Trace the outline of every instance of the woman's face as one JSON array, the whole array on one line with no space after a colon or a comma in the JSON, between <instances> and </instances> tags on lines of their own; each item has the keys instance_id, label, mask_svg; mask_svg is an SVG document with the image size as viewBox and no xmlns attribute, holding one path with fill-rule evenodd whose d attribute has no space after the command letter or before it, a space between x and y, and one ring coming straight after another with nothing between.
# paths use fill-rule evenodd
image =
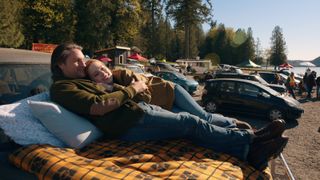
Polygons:
<instances>
[{"instance_id":1,"label":"woman's face","mask_svg":"<svg viewBox=\"0 0 320 180\"><path fill-rule=\"evenodd\" d=\"M65 77L72 78L83 78L85 77L85 73L84 69L86 65L85 64L84 60L84 56L81 50L77 49L72 49L70 53L67 58L65 63L62 63L58 65L62 71Z\"/></svg>"},{"instance_id":2,"label":"woman's face","mask_svg":"<svg viewBox=\"0 0 320 180\"><path fill-rule=\"evenodd\" d=\"M96 61L90 64L88 68L88 75L90 79L98 83L112 83L112 73L110 69L105 66L102 62Z\"/></svg>"}]
</instances>

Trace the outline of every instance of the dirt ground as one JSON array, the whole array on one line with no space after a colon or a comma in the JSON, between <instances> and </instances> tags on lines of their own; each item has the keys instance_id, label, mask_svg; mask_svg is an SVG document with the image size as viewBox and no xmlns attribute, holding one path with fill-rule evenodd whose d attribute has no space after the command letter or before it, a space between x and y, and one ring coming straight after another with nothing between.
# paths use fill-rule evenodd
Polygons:
<instances>
[{"instance_id":1,"label":"dirt ground","mask_svg":"<svg viewBox=\"0 0 320 180\"><path fill-rule=\"evenodd\" d=\"M287 122L287 129L284 134L289 137L289 141L287 145L282 154L287 164L290 169L293 176L296 180L316 180L320 179L320 101L314 98L308 100L303 97L296 97L301 103L302 108L304 109L304 113L301 118L296 121L292 122ZM287 175L288 174L284 165L283 161L279 157L269 163L269 165L274 179L278 180L289 179ZM239 117L237 116L238 119L248 122L256 128L262 127L264 125L268 123L268 121L261 119L247 117L241 116ZM200 103L201 96L201 88L193 97Z\"/></svg>"}]
</instances>

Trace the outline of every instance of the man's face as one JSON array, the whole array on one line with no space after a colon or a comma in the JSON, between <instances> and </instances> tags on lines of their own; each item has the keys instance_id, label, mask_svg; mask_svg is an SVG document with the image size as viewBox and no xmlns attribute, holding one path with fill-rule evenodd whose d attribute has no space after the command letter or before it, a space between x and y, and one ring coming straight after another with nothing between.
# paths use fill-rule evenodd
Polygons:
<instances>
[{"instance_id":1,"label":"man's face","mask_svg":"<svg viewBox=\"0 0 320 180\"><path fill-rule=\"evenodd\" d=\"M85 66L84 58L85 58L81 50L77 49L72 49L65 63L59 64L59 66L63 73L65 77L70 78L75 78L73 79L79 78L83 78L85 77L85 73L84 69L86 65Z\"/></svg>"}]
</instances>

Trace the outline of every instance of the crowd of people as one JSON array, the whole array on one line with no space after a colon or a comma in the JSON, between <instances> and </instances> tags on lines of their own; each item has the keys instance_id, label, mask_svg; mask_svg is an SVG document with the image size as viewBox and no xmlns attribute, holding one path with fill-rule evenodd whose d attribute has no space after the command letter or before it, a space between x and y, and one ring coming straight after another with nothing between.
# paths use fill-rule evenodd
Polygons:
<instances>
[{"instance_id":1,"label":"crowd of people","mask_svg":"<svg viewBox=\"0 0 320 180\"><path fill-rule=\"evenodd\" d=\"M305 73L303 77L299 83L296 83L295 73L293 72L291 72L287 79L285 84L289 93L293 96L292 97L296 99L296 95L295 90L298 90L298 95L303 96L301 95L306 94L306 98L310 99L313 98L312 94L315 89L316 93L316 98L318 99L320 96L320 76L317 77L317 75L316 71L311 71L311 69L309 68L307 68Z\"/></svg>"}]
</instances>

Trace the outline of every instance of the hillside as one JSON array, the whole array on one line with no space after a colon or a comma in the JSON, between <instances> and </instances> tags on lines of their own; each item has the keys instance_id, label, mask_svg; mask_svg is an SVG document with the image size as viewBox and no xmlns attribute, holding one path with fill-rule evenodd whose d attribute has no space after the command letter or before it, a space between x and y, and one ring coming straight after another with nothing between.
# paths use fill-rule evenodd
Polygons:
<instances>
[{"instance_id":1,"label":"hillside","mask_svg":"<svg viewBox=\"0 0 320 180\"><path fill-rule=\"evenodd\" d=\"M319 67L320 65L320 55L319 57L311 61L312 63Z\"/></svg>"},{"instance_id":2,"label":"hillside","mask_svg":"<svg viewBox=\"0 0 320 180\"><path fill-rule=\"evenodd\" d=\"M288 60L290 64L296 67L303 67L305 66L300 64L302 63L303 64L306 64L306 62L309 62L313 64L318 67L320 67L320 57L319 57L315 59L310 61L300 60Z\"/></svg>"}]
</instances>

